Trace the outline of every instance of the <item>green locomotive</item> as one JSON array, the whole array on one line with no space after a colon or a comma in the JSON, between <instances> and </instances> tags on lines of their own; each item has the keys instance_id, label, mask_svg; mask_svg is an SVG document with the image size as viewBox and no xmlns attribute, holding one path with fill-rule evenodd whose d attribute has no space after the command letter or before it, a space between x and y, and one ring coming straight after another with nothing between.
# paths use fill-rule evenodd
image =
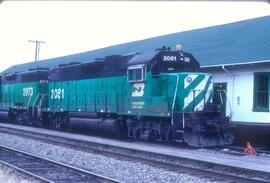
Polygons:
<instances>
[{"instance_id":1,"label":"green locomotive","mask_svg":"<svg viewBox=\"0 0 270 183\"><path fill-rule=\"evenodd\" d=\"M48 70L39 68L38 70L29 70L28 72L7 74L1 77L1 81L0 108L0 119L4 120L8 119L15 122L22 123L30 122L39 123L41 123L36 120L42 121L42 111L45 107L47 110L48 76Z\"/></svg>"},{"instance_id":2,"label":"green locomotive","mask_svg":"<svg viewBox=\"0 0 270 183\"><path fill-rule=\"evenodd\" d=\"M31 77L31 80L18 80L18 82L5 82L10 76L2 76L1 91L1 109L0 116L7 117L13 121L21 121L25 123L34 122L52 128L59 128L74 129L78 128L117 134L130 136L128 137L154 140L177 141L183 141L192 146L214 146L232 143L233 137L230 131L229 119L212 103L212 79L210 74L201 73L199 64L191 54L180 50L172 51L164 47L151 53L136 53L128 55L112 55L85 63L73 63L59 66L48 71L36 70L37 77ZM16 77L23 77L23 73L17 73Z\"/></svg>"}]
</instances>

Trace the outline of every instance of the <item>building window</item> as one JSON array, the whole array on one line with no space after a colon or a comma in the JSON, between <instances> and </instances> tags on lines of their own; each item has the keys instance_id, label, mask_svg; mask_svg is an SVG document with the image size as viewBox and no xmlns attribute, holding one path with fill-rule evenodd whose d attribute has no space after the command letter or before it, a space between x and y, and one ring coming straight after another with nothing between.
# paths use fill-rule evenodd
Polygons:
<instances>
[{"instance_id":1,"label":"building window","mask_svg":"<svg viewBox=\"0 0 270 183\"><path fill-rule=\"evenodd\" d=\"M269 111L269 76L270 74L268 73L255 73L254 76L254 99L253 110L256 111Z\"/></svg>"}]
</instances>

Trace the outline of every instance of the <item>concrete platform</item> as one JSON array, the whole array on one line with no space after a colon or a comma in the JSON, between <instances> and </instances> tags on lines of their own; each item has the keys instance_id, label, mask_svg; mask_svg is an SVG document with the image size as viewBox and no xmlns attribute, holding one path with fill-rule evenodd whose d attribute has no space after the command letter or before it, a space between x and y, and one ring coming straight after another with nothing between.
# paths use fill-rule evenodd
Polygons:
<instances>
[{"instance_id":1,"label":"concrete platform","mask_svg":"<svg viewBox=\"0 0 270 183\"><path fill-rule=\"evenodd\" d=\"M89 142L93 142L103 144L109 144L114 146L146 151L154 153L173 156L178 157L186 158L219 164L248 169L253 170L261 171L270 173L270 155L246 156L238 156L221 152L217 152L213 150L195 149L186 149L164 145L157 144L144 142L125 142L118 139L111 139L103 137L99 137L81 134L77 134L57 131L51 130L32 127L24 126L2 123L0 123L0 128L5 127L14 129L18 129L30 132L35 131L33 132L44 134L51 135L59 137L64 138Z\"/></svg>"}]
</instances>

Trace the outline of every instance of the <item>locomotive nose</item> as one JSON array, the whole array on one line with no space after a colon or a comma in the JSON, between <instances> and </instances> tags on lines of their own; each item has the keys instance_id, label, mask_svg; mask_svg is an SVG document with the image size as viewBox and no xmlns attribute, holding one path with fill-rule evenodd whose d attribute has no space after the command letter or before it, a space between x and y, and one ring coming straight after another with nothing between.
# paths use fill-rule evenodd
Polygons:
<instances>
[{"instance_id":1,"label":"locomotive nose","mask_svg":"<svg viewBox=\"0 0 270 183\"><path fill-rule=\"evenodd\" d=\"M210 75L202 73L198 73L196 74L192 73L188 73L184 78L184 85L182 94L184 99L183 104L183 111L187 111L185 112L192 111L202 111L204 108L206 103L208 103L211 101L212 91L212 79Z\"/></svg>"}]
</instances>

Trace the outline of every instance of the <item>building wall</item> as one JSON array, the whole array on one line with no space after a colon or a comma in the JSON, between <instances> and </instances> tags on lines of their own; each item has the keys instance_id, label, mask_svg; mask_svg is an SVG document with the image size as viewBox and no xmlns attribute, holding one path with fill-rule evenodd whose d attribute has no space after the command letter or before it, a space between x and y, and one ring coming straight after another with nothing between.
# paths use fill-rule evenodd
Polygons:
<instances>
[{"instance_id":1,"label":"building wall","mask_svg":"<svg viewBox=\"0 0 270 183\"><path fill-rule=\"evenodd\" d=\"M226 82L227 84L227 95L226 114L228 115L232 114L232 119L233 123L241 123L243 122L249 124L259 123L260 124L270 124L270 112L253 112L253 100L254 78L254 72L270 72L270 68L252 68L233 70L227 69L230 73L223 70L216 72L208 72L213 74L213 83Z\"/></svg>"}]
</instances>

